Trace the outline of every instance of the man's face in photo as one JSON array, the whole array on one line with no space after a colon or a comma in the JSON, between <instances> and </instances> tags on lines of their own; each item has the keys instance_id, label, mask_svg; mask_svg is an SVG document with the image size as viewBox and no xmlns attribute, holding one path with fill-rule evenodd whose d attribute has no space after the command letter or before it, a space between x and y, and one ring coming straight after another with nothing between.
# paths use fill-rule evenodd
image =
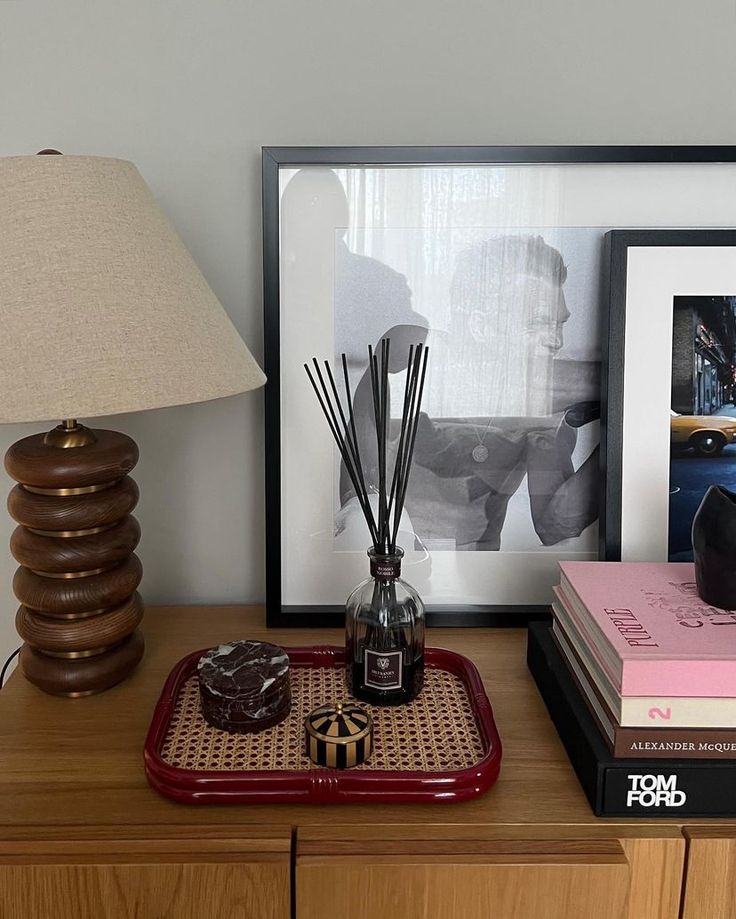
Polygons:
<instances>
[{"instance_id":1,"label":"man's face in photo","mask_svg":"<svg viewBox=\"0 0 736 919\"><path fill-rule=\"evenodd\" d=\"M540 356L548 354L554 357L564 345L563 328L570 316L565 299L563 287L557 276L537 277L518 275L509 280L504 289L499 291L496 297L489 297L484 309L472 310L469 319L470 330L475 342L492 345L494 314L504 310L512 310L518 318L516 331L525 339L528 353Z\"/></svg>"}]
</instances>

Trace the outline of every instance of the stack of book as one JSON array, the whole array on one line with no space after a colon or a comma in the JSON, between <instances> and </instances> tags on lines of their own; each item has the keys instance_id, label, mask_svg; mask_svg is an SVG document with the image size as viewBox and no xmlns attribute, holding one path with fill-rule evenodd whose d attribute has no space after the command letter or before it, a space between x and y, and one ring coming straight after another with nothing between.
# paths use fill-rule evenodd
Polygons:
<instances>
[{"instance_id":1,"label":"stack of book","mask_svg":"<svg viewBox=\"0 0 736 919\"><path fill-rule=\"evenodd\" d=\"M710 607L697 596L693 564L563 562L560 586L556 588L552 623L531 623L528 662L578 775L596 813L607 816L667 814L694 816L736 816L736 613Z\"/></svg>"}]
</instances>

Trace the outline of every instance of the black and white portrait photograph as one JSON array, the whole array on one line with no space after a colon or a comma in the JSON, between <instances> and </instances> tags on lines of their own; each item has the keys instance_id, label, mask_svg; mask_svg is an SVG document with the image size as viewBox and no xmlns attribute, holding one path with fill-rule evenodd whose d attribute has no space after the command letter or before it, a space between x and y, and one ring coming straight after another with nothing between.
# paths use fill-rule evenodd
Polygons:
<instances>
[{"instance_id":1,"label":"black and white portrait photograph","mask_svg":"<svg viewBox=\"0 0 736 919\"><path fill-rule=\"evenodd\" d=\"M648 430L647 448L624 462L623 500L602 501L609 447L601 441L602 354L609 337L604 281L606 234L613 228L698 226L706 203L713 222L724 221L728 209L707 178L719 165L664 167L658 164L447 162L385 164L379 147L345 151L362 159L346 166L341 148L276 150L284 162L268 161L266 276L267 342L273 355L267 404L268 474L279 499L269 504L271 584L279 586L278 608L296 613L339 608L364 571L370 537L361 503L378 504L380 467L368 355L389 340L386 452L389 470L399 450L410 347L428 348L427 372L415 436L410 476L397 532L405 576L435 611L541 609L564 560L595 560L613 544L600 524L621 508L628 552L652 555L651 540L666 537L670 434L648 416L634 422L664 378L647 370L650 348L667 355L667 388L672 347L670 318L654 329L646 286L665 274L644 273L641 310L627 324L626 347L639 349L626 366L638 381L628 391L623 430ZM346 399L343 354L366 489L357 493L306 377L303 365L316 359L332 367L340 397ZM702 454L703 444L671 459L682 472L678 502L696 500L688 482ZM720 404L702 410L712 416L729 406L723 391ZM645 333L628 335L640 315Z\"/></svg>"},{"instance_id":2,"label":"black and white portrait photograph","mask_svg":"<svg viewBox=\"0 0 736 919\"><path fill-rule=\"evenodd\" d=\"M599 289L604 227L554 225L555 199L546 205L549 189L526 189L523 179L486 166L407 170L293 169L282 175L281 291L292 317L287 333L306 356L309 342L337 368L345 354L354 403L355 423L369 491L377 492L376 435L367 350L390 340L390 454L397 449L409 348L421 344L429 349L428 371L399 538L415 581L434 584L439 597L450 586L452 574L476 556L504 555L517 567L530 555L546 556L549 569L558 557L595 557L597 549L601 321ZM324 516L309 536L341 558L363 552L370 541L359 500L339 454L327 446L333 459L310 486L310 501L317 487L332 504L331 524ZM550 220L532 223L521 219L528 214L543 215L549 205ZM304 412L294 413L294 424L304 424ZM299 450L299 463L309 462Z\"/></svg>"},{"instance_id":3,"label":"black and white portrait photograph","mask_svg":"<svg viewBox=\"0 0 736 919\"><path fill-rule=\"evenodd\" d=\"M392 342L392 402L400 408L409 344L426 343L431 354L424 405L417 436L402 537L412 548L452 552L485 551L542 551L555 546L595 548L596 531L600 354L596 301L602 232L582 227L562 230L475 228L468 230L388 231L372 234L368 251L354 251L345 238L336 239L334 304L336 360L345 352L356 383L355 405L364 458L375 452L375 430L371 410L367 349L386 337ZM348 476L341 471L335 535L338 546L355 549L365 541L365 533L350 524L355 505Z\"/></svg>"}]
</instances>

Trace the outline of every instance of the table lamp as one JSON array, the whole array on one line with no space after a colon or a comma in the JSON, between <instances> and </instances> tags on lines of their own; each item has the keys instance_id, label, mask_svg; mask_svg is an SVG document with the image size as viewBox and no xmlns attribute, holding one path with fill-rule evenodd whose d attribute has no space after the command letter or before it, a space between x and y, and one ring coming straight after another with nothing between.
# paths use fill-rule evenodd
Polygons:
<instances>
[{"instance_id":1,"label":"table lamp","mask_svg":"<svg viewBox=\"0 0 736 919\"><path fill-rule=\"evenodd\" d=\"M8 499L8 510L18 525L11 537L11 552L20 565L12 584L20 604L15 623L23 642L19 668L32 683L48 693L75 697L103 691L125 678L142 658L144 642L139 627L144 608L137 590L143 572L134 552L141 532L132 512L138 500L138 488L129 475L139 458L136 443L125 434L83 426L77 419L193 403L234 395L263 385L265 377L133 164L110 158L51 155L0 158L0 423L60 422L50 430L24 438L8 448L5 469L17 483Z\"/></svg>"}]
</instances>

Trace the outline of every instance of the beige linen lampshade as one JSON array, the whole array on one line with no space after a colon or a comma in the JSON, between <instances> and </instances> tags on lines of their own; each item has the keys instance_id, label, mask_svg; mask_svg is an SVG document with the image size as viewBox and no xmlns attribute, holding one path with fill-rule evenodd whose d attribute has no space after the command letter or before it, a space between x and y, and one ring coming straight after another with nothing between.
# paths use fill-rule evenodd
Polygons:
<instances>
[{"instance_id":1,"label":"beige linen lampshade","mask_svg":"<svg viewBox=\"0 0 736 919\"><path fill-rule=\"evenodd\" d=\"M133 163L109 158L53 155L0 158L0 423L83 418L197 402L228 396L261 386L266 379L169 221L163 214Z\"/></svg>"},{"instance_id":2,"label":"beige linen lampshade","mask_svg":"<svg viewBox=\"0 0 736 919\"><path fill-rule=\"evenodd\" d=\"M15 625L24 642L19 659L21 672L46 693L75 697L105 691L131 673L143 656L143 602L138 592L143 568L135 553L141 531L133 514L139 490L129 474L138 461L138 445L124 433L86 428L75 420L210 400L259 387L266 379L133 164L107 158L47 155L0 158L0 423L63 421L54 430L25 437L7 449L4 468L17 483L8 497L8 510L18 524L11 537L11 551L19 565L12 585L20 604Z\"/></svg>"}]
</instances>

